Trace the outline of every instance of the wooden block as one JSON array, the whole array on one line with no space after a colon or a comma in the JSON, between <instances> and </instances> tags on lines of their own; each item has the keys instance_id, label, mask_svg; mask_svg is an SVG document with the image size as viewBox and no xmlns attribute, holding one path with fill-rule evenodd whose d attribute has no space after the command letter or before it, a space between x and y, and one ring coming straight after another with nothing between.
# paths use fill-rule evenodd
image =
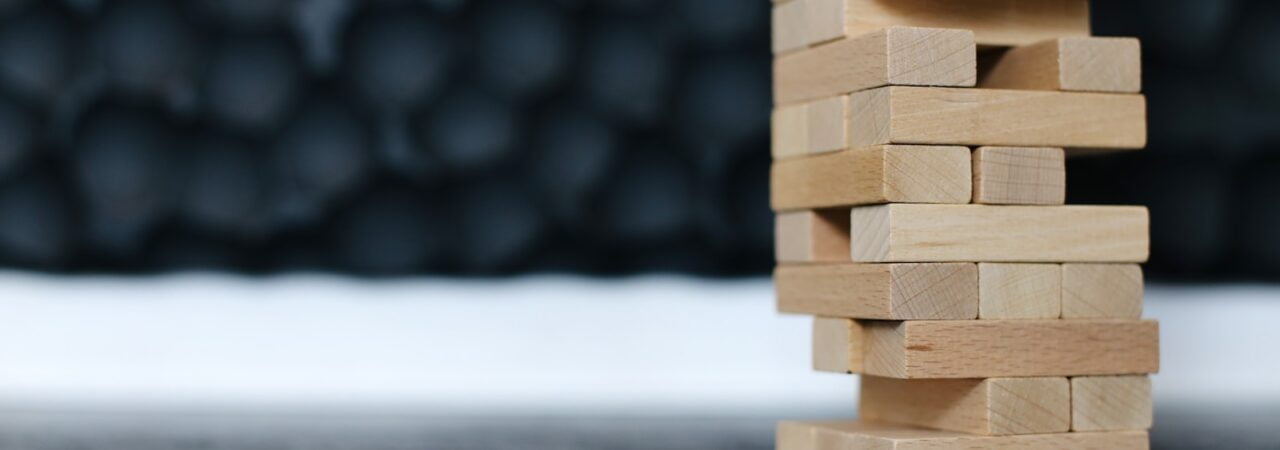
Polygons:
<instances>
[{"instance_id":1,"label":"wooden block","mask_svg":"<svg viewBox=\"0 0 1280 450\"><path fill-rule=\"evenodd\" d=\"M809 130L807 108L807 104L798 104L779 107L774 109L771 116L771 151L773 159L781 159L801 156L807 154L810 148L809 139Z\"/></svg>"},{"instance_id":2,"label":"wooden block","mask_svg":"<svg viewBox=\"0 0 1280 450\"><path fill-rule=\"evenodd\" d=\"M848 124L847 105L849 97L845 95L835 97L818 100L806 104L807 144L808 142L807 153L811 154L831 152L848 149L847 128Z\"/></svg>"},{"instance_id":3,"label":"wooden block","mask_svg":"<svg viewBox=\"0 0 1280 450\"><path fill-rule=\"evenodd\" d=\"M1063 292L1062 317L1066 319L1089 318L1122 318L1135 319L1141 317L1143 305L1143 271L1137 264L1063 264L1062 280Z\"/></svg>"},{"instance_id":4,"label":"wooden block","mask_svg":"<svg viewBox=\"0 0 1280 450\"><path fill-rule=\"evenodd\" d=\"M858 415L860 419L985 435L1005 435L1055 433L1065 432L1070 429L1072 413L1070 385L1066 377L1047 377L923 380L906 380L863 375L861 379L859 411Z\"/></svg>"},{"instance_id":5,"label":"wooden block","mask_svg":"<svg viewBox=\"0 0 1280 450\"><path fill-rule=\"evenodd\" d=\"M777 263L850 262L848 209L826 209L824 210L804 210L778 213L775 220L775 252Z\"/></svg>"},{"instance_id":6,"label":"wooden block","mask_svg":"<svg viewBox=\"0 0 1280 450\"><path fill-rule=\"evenodd\" d=\"M1147 450L1150 444L1147 431L1081 432L1003 436L985 436L860 420L859 421L803 422L784 421L779 423L775 442L777 450L853 450L858 449L905 450L981 449L994 450Z\"/></svg>"},{"instance_id":7,"label":"wooden block","mask_svg":"<svg viewBox=\"0 0 1280 450\"><path fill-rule=\"evenodd\" d=\"M974 319L978 313L978 274L976 265L969 263L919 264L847 264L785 265L775 268L774 277L779 312L832 317L895 320L951 319L955 320Z\"/></svg>"},{"instance_id":8,"label":"wooden block","mask_svg":"<svg viewBox=\"0 0 1280 450\"><path fill-rule=\"evenodd\" d=\"M819 371L843 373L861 373L863 369L863 345L864 331L860 323L851 319L820 317L815 317L813 322L812 339L812 358L813 368Z\"/></svg>"},{"instance_id":9,"label":"wooden block","mask_svg":"<svg viewBox=\"0 0 1280 450\"><path fill-rule=\"evenodd\" d=\"M1142 95L986 89L966 89L901 86L889 86L854 93L850 100L850 144L855 147L883 144L942 144L951 145L1060 147L1090 149L1139 149L1146 145L1146 102Z\"/></svg>"},{"instance_id":10,"label":"wooden block","mask_svg":"<svg viewBox=\"0 0 1280 450\"><path fill-rule=\"evenodd\" d=\"M973 151L973 203L994 204L1059 205L1065 203L1065 152L1060 148L1008 147L979 147Z\"/></svg>"},{"instance_id":11,"label":"wooden block","mask_svg":"<svg viewBox=\"0 0 1280 450\"><path fill-rule=\"evenodd\" d=\"M970 31L901 27L890 27L865 34L828 43L776 58L774 62L774 95L776 104L787 104L819 99L887 85L950 86L973 86L976 82L976 51Z\"/></svg>"},{"instance_id":12,"label":"wooden block","mask_svg":"<svg viewBox=\"0 0 1280 450\"><path fill-rule=\"evenodd\" d=\"M1088 0L891 0L844 0L845 34L856 35L891 25L965 29L974 31L976 44L994 46L1020 46L1054 38L1070 36L1087 36L1091 35Z\"/></svg>"},{"instance_id":13,"label":"wooden block","mask_svg":"<svg viewBox=\"0 0 1280 450\"><path fill-rule=\"evenodd\" d=\"M984 67L979 77L979 86L984 88L1046 90L1128 93L1138 93L1141 89L1141 53L1139 40L1131 38L1070 37L1049 40L1011 49L994 59L991 64Z\"/></svg>"},{"instance_id":14,"label":"wooden block","mask_svg":"<svg viewBox=\"0 0 1280 450\"><path fill-rule=\"evenodd\" d=\"M1153 418L1153 406L1150 379L1144 375L1135 376L1106 376L1076 377L1071 379L1072 417L1072 430L1079 431L1145 430L1152 426Z\"/></svg>"},{"instance_id":15,"label":"wooden block","mask_svg":"<svg viewBox=\"0 0 1280 450\"><path fill-rule=\"evenodd\" d=\"M851 237L852 259L859 262L1141 262L1148 257L1148 211L1142 206L1083 206L1077 205L1045 206L938 205L890 204L854 207L851 211Z\"/></svg>"},{"instance_id":16,"label":"wooden block","mask_svg":"<svg viewBox=\"0 0 1280 450\"><path fill-rule=\"evenodd\" d=\"M772 50L775 55L801 49L807 47L810 41L808 27L806 0L793 0L788 2L774 5L771 18L772 30Z\"/></svg>"},{"instance_id":17,"label":"wooden block","mask_svg":"<svg viewBox=\"0 0 1280 450\"><path fill-rule=\"evenodd\" d=\"M1154 321L1126 321L1106 319L1054 320L870 321L843 320L850 337L847 342L818 341L839 338L834 333L814 334L814 360L847 360L859 364L846 364L849 372L895 378L973 378L1142 374L1158 371L1158 324ZM829 356L818 352L833 352Z\"/></svg>"},{"instance_id":18,"label":"wooden block","mask_svg":"<svg viewBox=\"0 0 1280 450\"><path fill-rule=\"evenodd\" d=\"M774 161L771 172L771 204L774 210L780 211L895 202L908 203L967 203L971 196L972 184L969 151L966 147L924 146L873 146L840 152Z\"/></svg>"},{"instance_id":19,"label":"wooden block","mask_svg":"<svg viewBox=\"0 0 1280 450\"><path fill-rule=\"evenodd\" d=\"M979 292L979 319L1055 319L1060 317L1062 304L1062 266L1057 264L991 263L979 263L978 268Z\"/></svg>"}]
</instances>

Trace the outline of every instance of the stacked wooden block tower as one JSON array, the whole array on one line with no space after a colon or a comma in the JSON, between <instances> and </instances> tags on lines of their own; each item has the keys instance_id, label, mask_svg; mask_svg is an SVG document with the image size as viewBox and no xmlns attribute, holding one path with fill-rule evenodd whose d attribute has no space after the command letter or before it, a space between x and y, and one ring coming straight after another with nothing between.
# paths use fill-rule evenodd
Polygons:
<instances>
[{"instance_id":1,"label":"stacked wooden block tower","mask_svg":"<svg viewBox=\"0 0 1280 450\"><path fill-rule=\"evenodd\" d=\"M1144 207L1065 205L1065 159L1080 153L1140 149L1146 144L1145 101L1140 93L1140 49L1136 39L1090 37L1087 0L775 0L772 206L777 213L777 309L815 316L812 352L816 370L862 374L857 422L783 422L778 429L779 449L930 448L1146 449L1153 412L1148 374L1158 370L1158 323L1141 319L1143 284L1140 263L1148 257L1148 214Z\"/></svg>"}]
</instances>

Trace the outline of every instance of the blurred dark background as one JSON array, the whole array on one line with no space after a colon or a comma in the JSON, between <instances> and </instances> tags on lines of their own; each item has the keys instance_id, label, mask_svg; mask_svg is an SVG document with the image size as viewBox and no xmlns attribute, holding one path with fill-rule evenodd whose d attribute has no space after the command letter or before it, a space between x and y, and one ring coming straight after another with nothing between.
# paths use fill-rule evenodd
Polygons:
<instances>
[{"instance_id":1,"label":"blurred dark background","mask_svg":"<svg viewBox=\"0 0 1280 450\"><path fill-rule=\"evenodd\" d=\"M149 272L194 268L256 273L317 269L364 274L573 272L611 274L657 271L714 275L764 275L772 265L772 215L767 206L771 58L768 2L757 0L480 0L360 1L344 0L42 1L0 0L0 266L62 272ZM1280 137L1280 4L1263 1L1094 1L1095 33L1142 37L1152 139L1148 150L1069 161L1069 202L1147 204L1153 213L1153 253L1148 278L1165 281L1280 280L1280 152L1270 151Z\"/></svg>"}]
</instances>

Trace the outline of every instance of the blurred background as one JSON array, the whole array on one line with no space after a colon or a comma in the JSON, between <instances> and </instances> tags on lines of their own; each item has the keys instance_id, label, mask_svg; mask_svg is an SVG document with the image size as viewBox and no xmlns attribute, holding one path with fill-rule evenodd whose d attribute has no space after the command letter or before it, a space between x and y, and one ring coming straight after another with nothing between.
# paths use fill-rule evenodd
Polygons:
<instances>
[{"instance_id":1,"label":"blurred background","mask_svg":"<svg viewBox=\"0 0 1280 450\"><path fill-rule=\"evenodd\" d=\"M768 209L770 81L769 3L756 0L392 0L0 0L0 329L0 448L769 448L775 419L849 416L855 382L808 371L806 320L773 315L771 302L772 214ZM1069 160L1068 202L1146 204L1153 217L1148 316L1162 319L1165 356L1154 442L1160 448L1275 448L1280 394L1266 343L1280 340L1266 320L1280 312L1280 272L1280 58L1280 3L1259 0L1094 1L1094 34L1141 37L1150 122L1148 150Z\"/></svg>"}]
</instances>

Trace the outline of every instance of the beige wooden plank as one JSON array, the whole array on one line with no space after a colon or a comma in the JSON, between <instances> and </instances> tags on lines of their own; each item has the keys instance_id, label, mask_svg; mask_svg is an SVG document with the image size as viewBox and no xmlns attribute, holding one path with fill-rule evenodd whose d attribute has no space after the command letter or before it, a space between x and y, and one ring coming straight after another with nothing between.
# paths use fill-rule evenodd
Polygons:
<instances>
[{"instance_id":1,"label":"beige wooden plank","mask_svg":"<svg viewBox=\"0 0 1280 450\"><path fill-rule=\"evenodd\" d=\"M774 159L782 159L800 156L807 154L810 147L809 140L808 109L806 104L797 104L778 107L773 110L771 117L771 152Z\"/></svg>"},{"instance_id":2,"label":"beige wooden plank","mask_svg":"<svg viewBox=\"0 0 1280 450\"><path fill-rule=\"evenodd\" d=\"M811 46L845 37L845 0L806 0L807 33L808 43Z\"/></svg>"},{"instance_id":3,"label":"beige wooden plank","mask_svg":"<svg viewBox=\"0 0 1280 450\"><path fill-rule=\"evenodd\" d=\"M1145 375L1133 376L1102 376L1076 377L1071 379L1072 415L1072 430L1079 431L1145 430L1152 426L1153 418L1153 406L1150 379Z\"/></svg>"},{"instance_id":4,"label":"beige wooden plank","mask_svg":"<svg viewBox=\"0 0 1280 450\"><path fill-rule=\"evenodd\" d=\"M975 32L975 40L979 45L1008 46L1025 45L1053 38L1071 36L1087 36L1091 35L1088 0L891 0L845 0L845 32L849 35L856 35L891 25L965 29Z\"/></svg>"},{"instance_id":5,"label":"beige wooden plank","mask_svg":"<svg viewBox=\"0 0 1280 450\"><path fill-rule=\"evenodd\" d=\"M814 359L856 361L860 364L849 364L849 372L895 378L973 378L1143 374L1158 371L1158 325L1154 320L1131 321L1104 319L1054 320L862 321L845 319L844 328L849 330L847 343L820 339L838 339L834 333L814 334Z\"/></svg>"},{"instance_id":6,"label":"beige wooden plank","mask_svg":"<svg viewBox=\"0 0 1280 450\"><path fill-rule=\"evenodd\" d=\"M811 154L831 152L848 149L847 128L848 124L847 105L849 97L845 95L809 102L805 106L807 133L807 153Z\"/></svg>"},{"instance_id":7,"label":"beige wooden plank","mask_svg":"<svg viewBox=\"0 0 1280 450\"><path fill-rule=\"evenodd\" d=\"M908 203L967 203L971 196L972 184L969 151L966 147L928 146L873 146L839 152L774 161L771 172L771 204L774 210L780 211L895 202Z\"/></svg>"},{"instance_id":8,"label":"beige wooden plank","mask_svg":"<svg viewBox=\"0 0 1280 450\"><path fill-rule=\"evenodd\" d=\"M851 211L851 238L852 260L860 262L1141 262L1147 259L1149 249L1147 208L1134 206L1086 206L1082 205L1036 206L948 205L889 204L853 207Z\"/></svg>"},{"instance_id":9,"label":"beige wooden plank","mask_svg":"<svg viewBox=\"0 0 1280 450\"><path fill-rule=\"evenodd\" d=\"M775 3L772 9L771 23L772 27L772 51L776 54L780 54L806 48L810 42L806 2L809 0L794 0L784 3Z\"/></svg>"},{"instance_id":10,"label":"beige wooden plank","mask_svg":"<svg viewBox=\"0 0 1280 450\"><path fill-rule=\"evenodd\" d=\"M777 263L849 262L849 216L848 209L803 210L778 213L775 220L775 252Z\"/></svg>"},{"instance_id":11,"label":"beige wooden plank","mask_svg":"<svg viewBox=\"0 0 1280 450\"><path fill-rule=\"evenodd\" d=\"M1139 149L1146 145L1146 102L1142 95L987 89L968 89L904 86L889 86L854 93L850 99L849 139L852 147L882 144L931 144L993 146L1062 147L1086 149Z\"/></svg>"},{"instance_id":12,"label":"beige wooden plank","mask_svg":"<svg viewBox=\"0 0 1280 450\"><path fill-rule=\"evenodd\" d=\"M783 265L775 269L774 278L778 309L782 312L832 317L896 320L945 319L961 320L977 318L978 298L978 276L976 266L970 263L913 264L847 264Z\"/></svg>"},{"instance_id":13,"label":"beige wooden plank","mask_svg":"<svg viewBox=\"0 0 1280 450\"><path fill-rule=\"evenodd\" d=\"M1055 319L1060 317L1062 305L1062 266L1057 264L999 263L981 263L977 265L979 285L979 319Z\"/></svg>"},{"instance_id":14,"label":"beige wooden plank","mask_svg":"<svg viewBox=\"0 0 1280 450\"><path fill-rule=\"evenodd\" d=\"M908 380L869 376L862 376L858 417L862 419L983 435L1005 435L1055 433L1065 432L1070 429L1072 413L1070 385L1066 377L1045 377L921 380Z\"/></svg>"},{"instance_id":15,"label":"beige wooden plank","mask_svg":"<svg viewBox=\"0 0 1280 450\"><path fill-rule=\"evenodd\" d=\"M979 86L984 88L1129 93L1141 92L1141 53L1139 40L1131 38L1070 37L1049 40L1010 49L997 57L979 73Z\"/></svg>"},{"instance_id":16,"label":"beige wooden plank","mask_svg":"<svg viewBox=\"0 0 1280 450\"><path fill-rule=\"evenodd\" d=\"M1081 432L1002 436L982 436L950 431L935 430L863 420L851 421L807 422L784 421L779 423L775 443L777 450L853 450L857 449L900 450L986 449L991 450L1147 450L1150 444L1147 431Z\"/></svg>"},{"instance_id":17,"label":"beige wooden plank","mask_svg":"<svg viewBox=\"0 0 1280 450\"><path fill-rule=\"evenodd\" d=\"M1126 318L1135 319L1141 317L1143 306L1143 271L1137 264L1063 264L1062 280L1063 292L1062 317L1067 319L1088 318Z\"/></svg>"},{"instance_id":18,"label":"beige wooden plank","mask_svg":"<svg viewBox=\"0 0 1280 450\"><path fill-rule=\"evenodd\" d=\"M847 373L861 373L863 369L863 340L864 332L859 322L850 319L822 317L814 317L812 332L812 363L815 370L828 372Z\"/></svg>"},{"instance_id":19,"label":"beige wooden plank","mask_svg":"<svg viewBox=\"0 0 1280 450\"><path fill-rule=\"evenodd\" d=\"M973 203L996 204L1060 205L1065 202L1065 152L1060 148L1016 147L979 147L973 151Z\"/></svg>"},{"instance_id":20,"label":"beige wooden plank","mask_svg":"<svg viewBox=\"0 0 1280 450\"><path fill-rule=\"evenodd\" d=\"M774 96L776 104L787 104L819 99L887 85L950 86L973 86L976 82L976 49L972 40L972 33L962 30L897 27L890 27L862 35L839 40L778 57L774 62Z\"/></svg>"}]
</instances>

